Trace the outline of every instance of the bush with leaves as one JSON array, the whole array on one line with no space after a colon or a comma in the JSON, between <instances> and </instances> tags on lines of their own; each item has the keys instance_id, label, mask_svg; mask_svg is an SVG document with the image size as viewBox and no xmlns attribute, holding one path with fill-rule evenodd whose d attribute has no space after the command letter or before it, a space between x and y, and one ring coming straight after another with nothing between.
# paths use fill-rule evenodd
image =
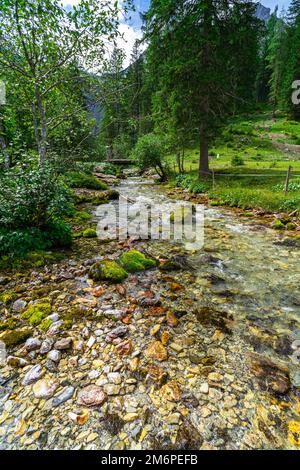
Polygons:
<instances>
[{"instance_id":1,"label":"bush with leaves","mask_svg":"<svg viewBox=\"0 0 300 470\"><path fill-rule=\"evenodd\" d=\"M155 170L162 180L167 180L168 170L165 160L166 153L165 144L163 138L155 134L151 133L141 137L136 144L131 154L131 158L135 161L138 167L143 171L153 168Z\"/></svg>"},{"instance_id":2,"label":"bush with leaves","mask_svg":"<svg viewBox=\"0 0 300 470\"><path fill-rule=\"evenodd\" d=\"M74 214L71 192L51 167L26 170L10 170L0 175L1 192L0 197L0 254L14 254L19 255L34 249L45 249L70 245L72 239L70 227L63 221L63 217L70 216Z\"/></svg>"}]
</instances>

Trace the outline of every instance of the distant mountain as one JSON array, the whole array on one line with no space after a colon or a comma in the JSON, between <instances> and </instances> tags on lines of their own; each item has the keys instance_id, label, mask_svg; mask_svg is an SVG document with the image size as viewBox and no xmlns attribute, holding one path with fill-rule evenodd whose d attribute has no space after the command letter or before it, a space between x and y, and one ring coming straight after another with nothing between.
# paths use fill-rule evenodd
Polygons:
<instances>
[{"instance_id":1,"label":"distant mountain","mask_svg":"<svg viewBox=\"0 0 300 470\"><path fill-rule=\"evenodd\" d=\"M271 15L271 9L266 7L263 5L259 3L256 10L256 16L263 21L267 22Z\"/></svg>"}]
</instances>

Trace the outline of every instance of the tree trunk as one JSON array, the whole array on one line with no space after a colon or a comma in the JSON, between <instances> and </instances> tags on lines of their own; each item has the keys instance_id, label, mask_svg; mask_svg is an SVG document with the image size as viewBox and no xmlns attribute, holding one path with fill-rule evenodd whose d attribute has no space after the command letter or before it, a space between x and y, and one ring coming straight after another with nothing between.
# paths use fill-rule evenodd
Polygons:
<instances>
[{"instance_id":1,"label":"tree trunk","mask_svg":"<svg viewBox=\"0 0 300 470\"><path fill-rule=\"evenodd\" d=\"M209 172L209 168L208 147L208 142L206 138L205 133L202 132L200 135L200 149L199 170L199 177L207 177Z\"/></svg>"}]
</instances>

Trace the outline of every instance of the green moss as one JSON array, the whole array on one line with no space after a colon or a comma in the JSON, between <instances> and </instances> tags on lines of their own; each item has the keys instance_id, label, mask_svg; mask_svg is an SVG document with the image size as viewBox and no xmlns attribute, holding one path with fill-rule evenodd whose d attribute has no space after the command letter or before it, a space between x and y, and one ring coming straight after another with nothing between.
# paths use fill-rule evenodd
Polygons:
<instances>
[{"instance_id":1,"label":"green moss","mask_svg":"<svg viewBox=\"0 0 300 470\"><path fill-rule=\"evenodd\" d=\"M0 295L0 301L7 305L8 304L12 303L17 297L15 293L11 291L7 291Z\"/></svg>"},{"instance_id":2,"label":"green moss","mask_svg":"<svg viewBox=\"0 0 300 470\"><path fill-rule=\"evenodd\" d=\"M39 328L43 331L48 331L48 330L52 324L53 322L50 318L46 318L40 323Z\"/></svg>"},{"instance_id":3,"label":"green moss","mask_svg":"<svg viewBox=\"0 0 300 470\"><path fill-rule=\"evenodd\" d=\"M0 331L12 330L15 329L17 322L13 319L11 318L5 321L0 323Z\"/></svg>"},{"instance_id":4,"label":"green moss","mask_svg":"<svg viewBox=\"0 0 300 470\"><path fill-rule=\"evenodd\" d=\"M107 192L98 193L82 194L78 194L74 196L75 201L77 204L90 203L96 205L104 204L108 203L108 197Z\"/></svg>"},{"instance_id":5,"label":"green moss","mask_svg":"<svg viewBox=\"0 0 300 470\"><path fill-rule=\"evenodd\" d=\"M129 274L116 262L111 260L103 260L96 263L90 268L89 275L90 278L96 281L102 280L111 282L116 283L122 282Z\"/></svg>"},{"instance_id":6,"label":"green moss","mask_svg":"<svg viewBox=\"0 0 300 470\"><path fill-rule=\"evenodd\" d=\"M134 272L146 270L156 266L156 261L152 259L148 258L142 253L136 250L131 250L122 254L120 258L120 262L123 268L128 272Z\"/></svg>"},{"instance_id":7,"label":"green moss","mask_svg":"<svg viewBox=\"0 0 300 470\"><path fill-rule=\"evenodd\" d=\"M71 220L78 221L86 221L91 220L92 216L90 213L83 211L77 211L74 218Z\"/></svg>"},{"instance_id":8,"label":"green moss","mask_svg":"<svg viewBox=\"0 0 300 470\"><path fill-rule=\"evenodd\" d=\"M281 230L285 229L285 225L280 219L276 219L273 224L272 227L277 230Z\"/></svg>"},{"instance_id":9,"label":"green moss","mask_svg":"<svg viewBox=\"0 0 300 470\"><path fill-rule=\"evenodd\" d=\"M292 223L293 222L288 222L286 225L286 229L289 230L293 230L297 227L296 224Z\"/></svg>"},{"instance_id":10,"label":"green moss","mask_svg":"<svg viewBox=\"0 0 300 470\"><path fill-rule=\"evenodd\" d=\"M93 175L82 172L69 172L66 176L66 180L68 185L73 188L83 188L101 190L105 190L108 188L107 184L102 181Z\"/></svg>"},{"instance_id":11,"label":"green moss","mask_svg":"<svg viewBox=\"0 0 300 470\"><path fill-rule=\"evenodd\" d=\"M86 238L95 238L97 237L97 233L95 229L91 228L87 228L89 229L84 230L82 234L83 237Z\"/></svg>"},{"instance_id":12,"label":"green moss","mask_svg":"<svg viewBox=\"0 0 300 470\"><path fill-rule=\"evenodd\" d=\"M25 342L26 339L31 336L32 332L33 331L29 328L22 328L22 329L11 331L4 331L6 332L0 334L0 341L4 342L7 347L15 346L16 345Z\"/></svg>"},{"instance_id":13,"label":"green moss","mask_svg":"<svg viewBox=\"0 0 300 470\"><path fill-rule=\"evenodd\" d=\"M69 328L72 326L74 320L81 320L85 318L87 318L91 319L93 316L93 310L86 308L78 306L72 306L63 316L64 322L66 327Z\"/></svg>"},{"instance_id":14,"label":"green moss","mask_svg":"<svg viewBox=\"0 0 300 470\"><path fill-rule=\"evenodd\" d=\"M41 301L34 305L30 305L21 316L21 318L29 322L31 325L36 326L40 324L45 318L46 317L51 314L51 305L49 302L45 301Z\"/></svg>"}]
</instances>

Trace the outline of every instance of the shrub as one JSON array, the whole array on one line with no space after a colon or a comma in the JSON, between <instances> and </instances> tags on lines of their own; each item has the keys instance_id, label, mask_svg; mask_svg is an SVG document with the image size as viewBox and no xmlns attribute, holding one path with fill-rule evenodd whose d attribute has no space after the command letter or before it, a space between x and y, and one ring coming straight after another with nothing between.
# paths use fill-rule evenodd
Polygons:
<instances>
[{"instance_id":1,"label":"shrub","mask_svg":"<svg viewBox=\"0 0 300 470\"><path fill-rule=\"evenodd\" d=\"M23 229L0 229L0 256L8 254L19 256L21 256L28 252L36 250L46 250L52 248L67 247L71 245L72 241L72 237L71 230L68 224L59 219L57 219L50 222L44 230L36 227L32 227Z\"/></svg>"},{"instance_id":2,"label":"shrub","mask_svg":"<svg viewBox=\"0 0 300 470\"><path fill-rule=\"evenodd\" d=\"M234 166L240 166L244 165L244 160L238 155L234 155L231 160L231 165Z\"/></svg>"},{"instance_id":3,"label":"shrub","mask_svg":"<svg viewBox=\"0 0 300 470\"><path fill-rule=\"evenodd\" d=\"M157 135L153 134L148 134L141 137L138 141L131 154L132 159L136 162L137 166L143 171L153 168L157 173L163 180L167 179L168 171L164 160L166 151L165 150L165 146L162 138Z\"/></svg>"},{"instance_id":4,"label":"shrub","mask_svg":"<svg viewBox=\"0 0 300 470\"><path fill-rule=\"evenodd\" d=\"M98 179L97 177L91 174L86 173L82 172L70 172L65 175L65 179L68 185L73 188L82 188L100 190L104 190L108 189L108 188L107 184Z\"/></svg>"},{"instance_id":5,"label":"shrub","mask_svg":"<svg viewBox=\"0 0 300 470\"><path fill-rule=\"evenodd\" d=\"M62 181L50 167L46 167L28 171L20 170L10 170L2 174L0 178L1 191L0 198L0 224L3 228L10 229L16 229L32 227L44 228L54 218L73 215L72 198L70 190L64 185Z\"/></svg>"}]
</instances>

